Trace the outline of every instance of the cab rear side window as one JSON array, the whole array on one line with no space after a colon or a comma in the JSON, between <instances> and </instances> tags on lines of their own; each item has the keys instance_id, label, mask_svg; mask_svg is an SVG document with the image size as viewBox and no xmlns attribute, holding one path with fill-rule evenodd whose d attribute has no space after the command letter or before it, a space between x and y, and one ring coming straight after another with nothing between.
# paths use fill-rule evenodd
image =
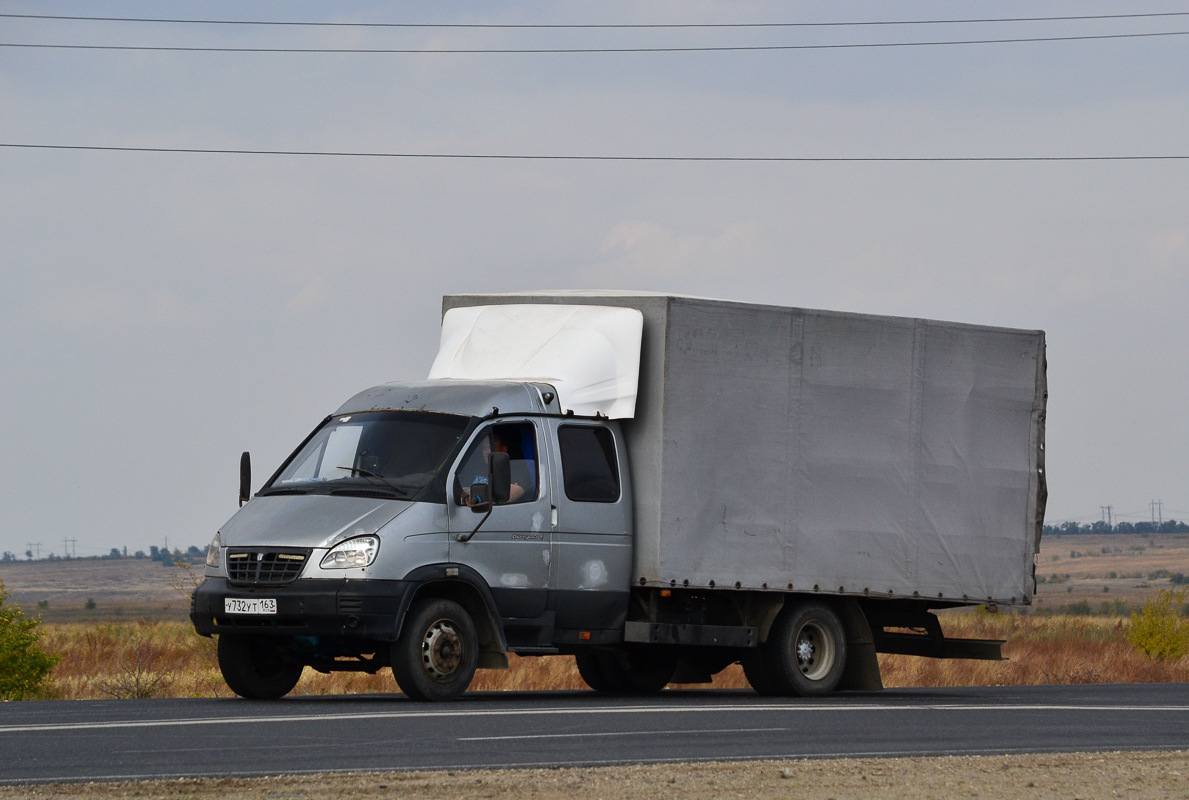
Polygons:
<instances>
[{"instance_id":1,"label":"cab rear side window","mask_svg":"<svg viewBox=\"0 0 1189 800\"><path fill-rule=\"evenodd\" d=\"M601 427L579 426L563 426L558 429L558 439L561 458L565 493L570 500L581 502L617 502L620 496L620 483L613 436L610 430Z\"/></svg>"}]
</instances>

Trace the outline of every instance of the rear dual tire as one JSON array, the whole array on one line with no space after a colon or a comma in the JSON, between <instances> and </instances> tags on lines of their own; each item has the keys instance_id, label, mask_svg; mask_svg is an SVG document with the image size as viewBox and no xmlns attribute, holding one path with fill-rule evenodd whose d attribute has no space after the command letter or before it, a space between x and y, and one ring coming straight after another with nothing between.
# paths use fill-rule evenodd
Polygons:
<instances>
[{"instance_id":1,"label":"rear dual tire","mask_svg":"<svg viewBox=\"0 0 1189 800\"><path fill-rule=\"evenodd\" d=\"M766 642L742 660L745 674L754 689L763 695L817 697L827 694L837 687L844 671L847 654L846 638L840 618L829 606L819 603L808 603L785 608L775 621Z\"/></svg>"}]
</instances>

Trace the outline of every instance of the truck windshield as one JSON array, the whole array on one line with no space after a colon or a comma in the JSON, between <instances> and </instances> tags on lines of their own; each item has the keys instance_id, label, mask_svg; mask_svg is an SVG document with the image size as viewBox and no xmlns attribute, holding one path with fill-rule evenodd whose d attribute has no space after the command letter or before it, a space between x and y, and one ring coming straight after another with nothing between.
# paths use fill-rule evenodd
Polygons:
<instances>
[{"instance_id":1,"label":"truck windshield","mask_svg":"<svg viewBox=\"0 0 1189 800\"><path fill-rule=\"evenodd\" d=\"M289 462L277 477L261 494L300 492L310 492L387 494L402 498L412 498L438 473L444 462L456 451L467 432L471 418L460 415L425 412L382 411L337 416L315 434Z\"/></svg>"}]
</instances>

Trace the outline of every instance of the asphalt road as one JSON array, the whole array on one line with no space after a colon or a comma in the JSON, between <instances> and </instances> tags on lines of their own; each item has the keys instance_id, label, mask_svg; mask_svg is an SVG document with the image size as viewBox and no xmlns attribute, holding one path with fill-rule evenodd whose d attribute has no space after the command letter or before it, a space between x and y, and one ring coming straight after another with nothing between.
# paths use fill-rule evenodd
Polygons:
<instances>
[{"instance_id":1,"label":"asphalt road","mask_svg":"<svg viewBox=\"0 0 1189 800\"><path fill-rule=\"evenodd\" d=\"M888 690L880 693L847 693L820 700L762 698L748 691L668 691L646 699L599 696L592 692L476 693L454 703L433 705L410 702L401 695L290 698L268 703L228 699L18 702L0 704L0 782L297 773L339 771L602 764L610 763L804 757L921 755L1113 750L1189 749L1189 684Z\"/></svg>"}]
</instances>

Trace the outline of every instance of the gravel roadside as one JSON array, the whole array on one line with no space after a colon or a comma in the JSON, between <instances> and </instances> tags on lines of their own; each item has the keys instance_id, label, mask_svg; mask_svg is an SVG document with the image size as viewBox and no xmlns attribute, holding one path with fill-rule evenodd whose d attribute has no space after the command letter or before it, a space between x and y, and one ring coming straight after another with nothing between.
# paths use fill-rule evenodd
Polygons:
<instances>
[{"instance_id":1,"label":"gravel roadside","mask_svg":"<svg viewBox=\"0 0 1189 800\"><path fill-rule=\"evenodd\" d=\"M304 798L323 800L393 798L404 800L439 800L443 797L536 800L595 798L634 800L658 796L713 800L734 797L796 798L802 800L877 798L885 800L973 797L989 800L1028 798L1189 798L1189 751L1167 751L876 759L869 758L612 766L613 767L302 775L259 778L192 779L0 787L0 798L111 798L249 800Z\"/></svg>"}]
</instances>

